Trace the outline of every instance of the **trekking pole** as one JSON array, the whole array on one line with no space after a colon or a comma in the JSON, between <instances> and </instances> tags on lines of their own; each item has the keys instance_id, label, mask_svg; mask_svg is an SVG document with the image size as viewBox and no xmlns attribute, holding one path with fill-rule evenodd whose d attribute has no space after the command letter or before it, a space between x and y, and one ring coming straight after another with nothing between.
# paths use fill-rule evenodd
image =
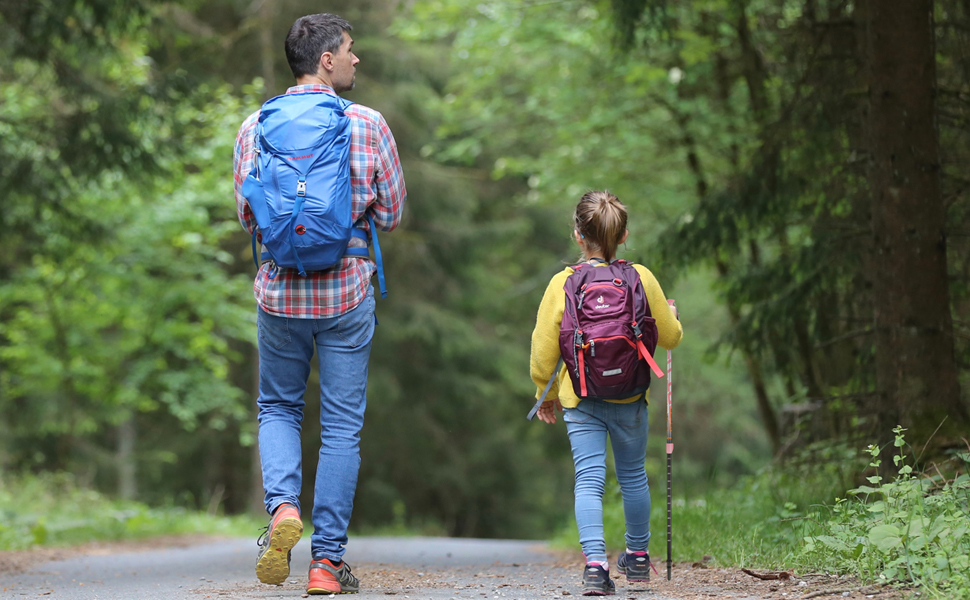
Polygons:
<instances>
[{"instance_id":1,"label":"trekking pole","mask_svg":"<svg viewBox=\"0 0 970 600\"><path fill-rule=\"evenodd\" d=\"M673 451L672 428L672 351L667 349L667 436L666 447L667 471L667 581L671 581L672 561L672 455ZM676 307L674 299L668 299L668 303L674 310L676 315Z\"/></svg>"}]
</instances>

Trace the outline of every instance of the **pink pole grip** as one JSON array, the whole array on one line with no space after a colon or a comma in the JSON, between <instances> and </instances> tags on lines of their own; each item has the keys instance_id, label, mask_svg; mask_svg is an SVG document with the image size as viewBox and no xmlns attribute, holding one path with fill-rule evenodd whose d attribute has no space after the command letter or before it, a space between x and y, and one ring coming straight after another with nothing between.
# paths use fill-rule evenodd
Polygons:
<instances>
[{"instance_id":1,"label":"pink pole grip","mask_svg":"<svg viewBox=\"0 0 970 600\"><path fill-rule=\"evenodd\" d=\"M667 349L667 446L666 444L667 454L673 454L672 429L672 352ZM674 309L676 315L676 305L674 299L667 299L668 304Z\"/></svg>"}]
</instances>

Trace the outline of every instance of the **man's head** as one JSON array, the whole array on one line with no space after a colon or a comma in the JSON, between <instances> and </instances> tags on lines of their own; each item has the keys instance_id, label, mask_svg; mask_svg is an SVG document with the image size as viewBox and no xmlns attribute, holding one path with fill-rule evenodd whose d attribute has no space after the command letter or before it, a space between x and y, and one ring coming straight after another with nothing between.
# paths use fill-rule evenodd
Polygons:
<instances>
[{"instance_id":1,"label":"man's head","mask_svg":"<svg viewBox=\"0 0 970 600\"><path fill-rule=\"evenodd\" d=\"M353 41L349 33L352 29L350 23L341 17L327 13L302 16L295 21L286 38L285 51L289 65L298 83L308 83L319 82L333 87L336 92L350 91L354 86L356 64L360 61L352 52Z\"/></svg>"}]
</instances>

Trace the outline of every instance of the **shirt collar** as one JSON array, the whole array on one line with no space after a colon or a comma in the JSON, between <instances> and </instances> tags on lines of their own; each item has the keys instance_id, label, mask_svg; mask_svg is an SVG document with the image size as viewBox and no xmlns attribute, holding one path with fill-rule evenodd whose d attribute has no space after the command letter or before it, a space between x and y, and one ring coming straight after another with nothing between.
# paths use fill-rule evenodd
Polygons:
<instances>
[{"instance_id":1,"label":"shirt collar","mask_svg":"<svg viewBox=\"0 0 970 600\"><path fill-rule=\"evenodd\" d=\"M306 84L304 85L298 85L290 87L286 90L286 94L301 93L307 93L318 92L327 93L335 96L336 94L332 87L321 84Z\"/></svg>"}]
</instances>

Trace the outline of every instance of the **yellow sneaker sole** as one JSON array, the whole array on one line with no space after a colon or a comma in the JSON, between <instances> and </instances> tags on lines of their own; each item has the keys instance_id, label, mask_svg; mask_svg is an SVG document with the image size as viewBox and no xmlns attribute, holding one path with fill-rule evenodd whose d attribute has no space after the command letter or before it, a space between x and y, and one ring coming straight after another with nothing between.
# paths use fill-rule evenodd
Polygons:
<instances>
[{"instance_id":1,"label":"yellow sneaker sole","mask_svg":"<svg viewBox=\"0 0 970 600\"><path fill-rule=\"evenodd\" d=\"M282 519L273 530L269 542L270 546L257 561L256 568L256 574L259 581L265 584L278 585L282 584L289 575L289 552L301 538L303 530L303 524L300 520L291 517Z\"/></svg>"},{"instance_id":2,"label":"yellow sneaker sole","mask_svg":"<svg viewBox=\"0 0 970 600\"><path fill-rule=\"evenodd\" d=\"M336 591L329 590L325 588L317 588L307 588L307 593L311 595L321 595L328 594L326 595L339 594L355 594L360 592L358 590Z\"/></svg>"}]
</instances>

